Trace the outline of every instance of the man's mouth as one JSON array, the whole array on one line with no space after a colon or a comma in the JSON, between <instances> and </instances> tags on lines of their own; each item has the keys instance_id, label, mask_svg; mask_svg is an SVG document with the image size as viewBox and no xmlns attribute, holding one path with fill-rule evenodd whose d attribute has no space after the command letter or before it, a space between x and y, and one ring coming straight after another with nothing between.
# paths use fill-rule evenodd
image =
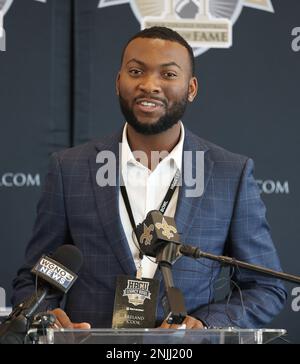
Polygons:
<instances>
[{"instance_id":1,"label":"man's mouth","mask_svg":"<svg viewBox=\"0 0 300 364\"><path fill-rule=\"evenodd\" d=\"M136 100L136 103L138 107L138 109L144 112L152 112L165 107L165 103L159 100L153 99L140 98Z\"/></svg>"}]
</instances>

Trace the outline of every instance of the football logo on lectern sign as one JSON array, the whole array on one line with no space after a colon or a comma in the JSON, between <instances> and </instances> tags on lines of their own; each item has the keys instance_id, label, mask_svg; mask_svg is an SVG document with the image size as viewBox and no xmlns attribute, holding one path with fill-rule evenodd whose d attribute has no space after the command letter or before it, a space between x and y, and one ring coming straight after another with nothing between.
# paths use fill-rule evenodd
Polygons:
<instances>
[{"instance_id":1,"label":"football logo on lectern sign","mask_svg":"<svg viewBox=\"0 0 300 364\"><path fill-rule=\"evenodd\" d=\"M211 48L229 48L232 44L232 28L239 16L244 6L250 7L271 12L274 12L271 0L100 0L98 7L103 8L115 5L129 4L135 16L141 25L141 29L147 28L153 26L165 26L174 29L183 36L193 48L196 57Z\"/></svg>"}]
</instances>

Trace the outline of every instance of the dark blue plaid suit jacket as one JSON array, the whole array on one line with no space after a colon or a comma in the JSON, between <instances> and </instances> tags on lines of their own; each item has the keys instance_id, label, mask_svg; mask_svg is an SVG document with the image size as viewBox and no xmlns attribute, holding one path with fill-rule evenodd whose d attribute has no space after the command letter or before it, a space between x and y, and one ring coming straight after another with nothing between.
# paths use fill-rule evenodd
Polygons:
<instances>
[{"instance_id":1,"label":"dark blue plaid suit jacket","mask_svg":"<svg viewBox=\"0 0 300 364\"><path fill-rule=\"evenodd\" d=\"M135 275L136 270L121 223L118 209L119 187L99 187L96 182L96 173L100 166L96 162L97 153L102 150L112 151L118 157L121 132L103 141L92 142L54 154L51 158L49 170L41 199L38 205L36 221L32 238L26 250L26 262L19 272L13 283L14 288L13 305L17 304L34 291L34 280L29 270L42 254L55 251L60 244L73 243L83 252L84 262L77 281L68 294L64 308L73 322L90 322L93 327L111 327L115 291L116 277L124 274ZM280 266L265 217L265 208L253 176L253 163L251 159L229 152L186 131L184 150L205 151L205 189L202 197L190 198L185 196L186 186L181 187L175 216L178 230L182 235L182 241L200 248L204 251L219 255L224 253L237 259L279 270ZM238 285L242 292L243 306L238 288L233 290L230 301L214 302L213 284L221 270L217 263L205 260L199 262L182 256L174 265L173 271L174 283L183 292L188 313L205 321L208 325L217 327L236 326L248 328L265 326L282 308L286 298L286 293L280 281L243 270L236 271L232 278ZM157 322L164 319L161 303L157 313ZM49 308L58 307L58 302L50 301ZM160 298L163 294L163 285L161 281ZM159 270L155 277L161 280Z\"/></svg>"}]
</instances>

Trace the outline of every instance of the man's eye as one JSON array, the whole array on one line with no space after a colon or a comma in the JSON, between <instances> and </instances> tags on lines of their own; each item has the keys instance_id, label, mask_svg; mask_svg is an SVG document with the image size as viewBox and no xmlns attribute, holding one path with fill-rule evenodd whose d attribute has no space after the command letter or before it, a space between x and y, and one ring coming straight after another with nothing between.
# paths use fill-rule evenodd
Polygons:
<instances>
[{"instance_id":1,"label":"man's eye","mask_svg":"<svg viewBox=\"0 0 300 364\"><path fill-rule=\"evenodd\" d=\"M136 69L132 69L128 71L130 72L129 73L134 76L137 76L141 74L143 72L140 70Z\"/></svg>"},{"instance_id":2,"label":"man's eye","mask_svg":"<svg viewBox=\"0 0 300 364\"><path fill-rule=\"evenodd\" d=\"M164 72L163 76L166 78L170 79L178 77L176 76L178 75L174 72Z\"/></svg>"}]
</instances>

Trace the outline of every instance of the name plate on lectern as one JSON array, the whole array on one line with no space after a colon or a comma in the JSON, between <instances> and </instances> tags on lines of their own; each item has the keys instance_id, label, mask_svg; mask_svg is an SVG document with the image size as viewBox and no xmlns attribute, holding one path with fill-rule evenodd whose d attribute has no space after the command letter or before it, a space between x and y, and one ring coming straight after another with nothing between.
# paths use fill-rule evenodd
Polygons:
<instances>
[{"instance_id":1,"label":"name plate on lectern","mask_svg":"<svg viewBox=\"0 0 300 364\"><path fill-rule=\"evenodd\" d=\"M153 328L155 325L157 305L159 285L159 281L157 280L144 278L142 279L133 278L128 276L119 276L117 280L114 307L112 326L114 328Z\"/></svg>"}]
</instances>

